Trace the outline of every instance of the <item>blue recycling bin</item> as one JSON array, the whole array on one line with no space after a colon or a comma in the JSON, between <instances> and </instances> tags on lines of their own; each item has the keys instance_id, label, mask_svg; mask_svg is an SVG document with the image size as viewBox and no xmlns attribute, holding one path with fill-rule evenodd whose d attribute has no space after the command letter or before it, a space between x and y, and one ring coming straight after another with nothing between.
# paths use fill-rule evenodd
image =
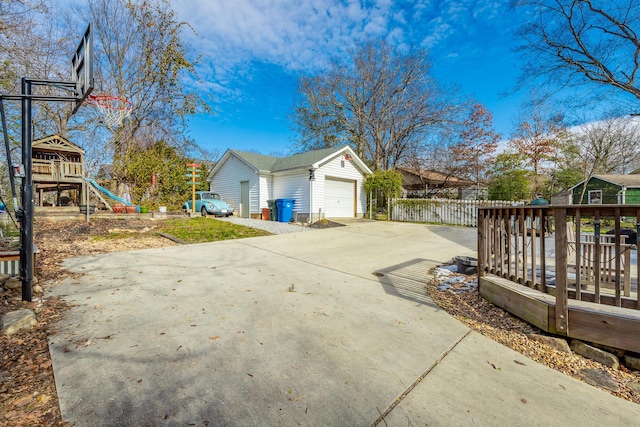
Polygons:
<instances>
[{"instance_id":1,"label":"blue recycling bin","mask_svg":"<svg viewBox=\"0 0 640 427\"><path fill-rule=\"evenodd\" d=\"M292 218L293 212L294 199L288 199L284 198L282 199L276 199L277 215L279 222L290 222Z\"/></svg>"}]
</instances>

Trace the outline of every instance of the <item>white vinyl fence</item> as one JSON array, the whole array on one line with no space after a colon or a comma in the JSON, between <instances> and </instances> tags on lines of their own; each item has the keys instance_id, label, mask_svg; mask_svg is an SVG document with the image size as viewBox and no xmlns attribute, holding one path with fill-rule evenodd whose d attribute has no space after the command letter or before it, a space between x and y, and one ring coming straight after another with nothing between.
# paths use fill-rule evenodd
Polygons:
<instances>
[{"instance_id":1,"label":"white vinyl fence","mask_svg":"<svg viewBox=\"0 0 640 427\"><path fill-rule=\"evenodd\" d=\"M390 220L405 222L418 222L468 226L477 226L477 210L479 206L489 207L522 205L524 202L504 201L468 200L442 199L392 199L390 202Z\"/></svg>"}]
</instances>

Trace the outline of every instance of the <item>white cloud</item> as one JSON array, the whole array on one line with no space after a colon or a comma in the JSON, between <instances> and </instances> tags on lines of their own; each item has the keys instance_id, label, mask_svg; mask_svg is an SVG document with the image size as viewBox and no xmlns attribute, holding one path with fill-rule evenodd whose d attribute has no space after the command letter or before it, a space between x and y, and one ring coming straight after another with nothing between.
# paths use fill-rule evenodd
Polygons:
<instances>
[{"instance_id":1,"label":"white cloud","mask_svg":"<svg viewBox=\"0 0 640 427\"><path fill-rule=\"evenodd\" d=\"M391 6L387 0L370 7L363 7L359 1L348 2L325 0L310 2L295 0L268 1L260 0L221 0L213 2L209 0L178 1L173 4L180 18L190 23L199 35L192 43L196 49L208 52L212 61L221 63L218 73L231 66L255 60L277 64L289 69L314 69L322 65L335 52L339 52L366 36L384 36L387 32Z\"/></svg>"},{"instance_id":2,"label":"white cloud","mask_svg":"<svg viewBox=\"0 0 640 427\"><path fill-rule=\"evenodd\" d=\"M420 45L434 52L439 51L442 58L455 58L460 47L458 41L451 43L455 38L472 36L476 22L496 21L497 9L506 7L497 0L421 0L407 1L377 0L182 0L171 2L180 19L189 22L198 34L189 40L197 54L204 55L202 66L198 70L201 78L217 82L221 86L214 91L230 95L228 83L242 79L249 82L255 70L254 64L273 64L292 74L313 72L323 68L332 57L345 55L361 41L374 37L383 37L399 48Z\"/></svg>"}]
</instances>

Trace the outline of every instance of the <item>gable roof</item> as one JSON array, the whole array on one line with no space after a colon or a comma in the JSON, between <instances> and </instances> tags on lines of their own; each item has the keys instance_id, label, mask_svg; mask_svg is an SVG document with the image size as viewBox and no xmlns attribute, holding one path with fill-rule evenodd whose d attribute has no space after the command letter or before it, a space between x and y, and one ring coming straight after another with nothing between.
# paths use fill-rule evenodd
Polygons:
<instances>
[{"instance_id":1,"label":"gable roof","mask_svg":"<svg viewBox=\"0 0 640 427\"><path fill-rule=\"evenodd\" d=\"M630 174L626 175L593 175L590 179L596 178L622 187L633 188L640 188L640 174ZM579 183L568 189L568 191L573 191L577 187L583 184L585 182L584 180Z\"/></svg>"},{"instance_id":2,"label":"gable roof","mask_svg":"<svg viewBox=\"0 0 640 427\"><path fill-rule=\"evenodd\" d=\"M640 187L640 175L636 174L637 175L594 175L593 177L616 184L627 187Z\"/></svg>"},{"instance_id":3,"label":"gable roof","mask_svg":"<svg viewBox=\"0 0 640 427\"><path fill-rule=\"evenodd\" d=\"M56 134L54 134L32 141L32 149L35 148L43 149L44 148L56 151L79 153L83 154L86 152L81 147L71 142L64 137Z\"/></svg>"},{"instance_id":4,"label":"gable roof","mask_svg":"<svg viewBox=\"0 0 640 427\"><path fill-rule=\"evenodd\" d=\"M370 169L355 154L349 146L336 147L310 151L281 158L243 151L229 149L223 156L210 173L209 177L215 174L219 168L230 156L234 156L259 173L272 173L298 169L318 168L327 161L344 152L348 151L352 158L358 165L365 174L371 174Z\"/></svg>"},{"instance_id":5,"label":"gable roof","mask_svg":"<svg viewBox=\"0 0 640 427\"><path fill-rule=\"evenodd\" d=\"M259 172L269 172L272 170L275 163L278 159L277 157L263 155L261 154L237 150L233 150L229 149L218 164L223 163L223 159L227 156L228 153L234 155L245 162L246 164L255 169Z\"/></svg>"}]
</instances>

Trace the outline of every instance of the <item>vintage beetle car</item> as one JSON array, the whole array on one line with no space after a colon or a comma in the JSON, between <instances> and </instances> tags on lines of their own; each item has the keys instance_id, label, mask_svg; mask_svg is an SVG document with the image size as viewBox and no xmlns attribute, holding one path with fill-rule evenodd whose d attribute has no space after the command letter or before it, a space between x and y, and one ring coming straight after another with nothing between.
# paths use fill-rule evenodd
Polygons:
<instances>
[{"instance_id":1,"label":"vintage beetle car","mask_svg":"<svg viewBox=\"0 0 640 427\"><path fill-rule=\"evenodd\" d=\"M224 201L221 198L217 193L206 191L198 191L196 194L196 204L195 211L200 212L202 216L206 216L208 214L219 216L229 216L233 214L233 208ZM185 212L192 212L192 200L189 200L184 203L182 207Z\"/></svg>"}]
</instances>

